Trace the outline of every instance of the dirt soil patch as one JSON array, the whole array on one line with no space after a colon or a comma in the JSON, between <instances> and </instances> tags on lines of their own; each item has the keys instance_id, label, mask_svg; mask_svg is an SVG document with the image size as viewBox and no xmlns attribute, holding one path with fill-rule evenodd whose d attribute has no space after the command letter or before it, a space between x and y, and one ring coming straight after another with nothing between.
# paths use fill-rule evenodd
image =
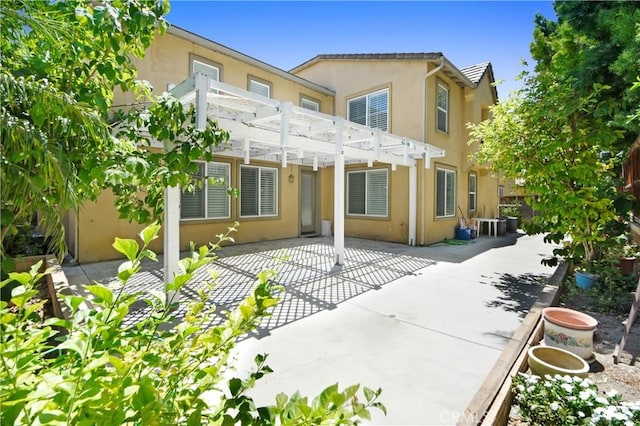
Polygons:
<instances>
[{"instance_id":1,"label":"dirt soil patch","mask_svg":"<svg viewBox=\"0 0 640 426\"><path fill-rule=\"evenodd\" d=\"M596 382L600 391L607 391L614 389L622 394L624 401L640 401L640 317L636 318L625 345L618 358L618 364L614 363L613 353L624 332L624 327L622 323L628 315L610 315L589 311L584 308L588 301L583 297L573 297L569 300L565 300L561 306L587 313L598 321L598 326L594 336L594 352L597 360L591 364L589 379Z\"/></svg>"}]
</instances>

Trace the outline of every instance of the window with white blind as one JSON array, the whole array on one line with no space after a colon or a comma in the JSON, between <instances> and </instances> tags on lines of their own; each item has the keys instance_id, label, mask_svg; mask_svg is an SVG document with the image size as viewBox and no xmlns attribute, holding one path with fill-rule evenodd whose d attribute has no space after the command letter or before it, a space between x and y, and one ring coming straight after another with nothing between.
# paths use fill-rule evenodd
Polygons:
<instances>
[{"instance_id":1,"label":"window with white blind","mask_svg":"<svg viewBox=\"0 0 640 426\"><path fill-rule=\"evenodd\" d=\"M277 203L278 171L276 168L249 166L242 165L240 168L240 217L252 217L273 216L277 216Z\"/></svg>"},{"instance_id":2,"label":"window with white blind","mask_svg":"<svg viewBox=\"0 0 640 426\"><path fill-rule=\"evenodd\" d=\"M320 107L319 103L310 99L303 97L301 99L301 107L307 109L315 111L320 111Z\"/></svg>"},{"instance_id":3,"label":"window with white blind","mask_svg":"<svg viewBox=\"0 0 640 426\"><path fill-rule=\"evenodd\" d=\"M210 162L197 162L199 168L193 177L201 180L206 177L201 188L197 188L192 192L182 192L181 197L181 219L224 219L230 217L230 197L226 190L230 187L230 164L226 163Z\"/></svg>"},{"instance_id":4,"label":"window with white blind","mask_svg":"<svg viewBox=\"0 0 640 426\"><path fill-rule=\"evenodd\" d=\"M378 170L355 171L347 172L347 215L360 215L380 217L384 217L388 216L388 169L376 169Z\"/></svg>"},{"instance_id":5,"label":"window with white blind","mask_svg":"<svg viewBox=\"0 0 640 426\"><path fill-rule=\"evenodd\" d=\"M360 97L348 100L347 111L348 120L353 122L380 129L384 131L388 131L388 108L389 104L388 93L388 89L384 89Z\"/></svg>"},{"instance_id":6,"label":"window with white blind","mask_svg":"<svg viewBox=\"0 0 640 426\"><path fill-rule=\"evenodd\" d=\"M452 170L440 168L437 168L436 173L436 217L453 217L455 214L455 202L456 196L455 192L456 182L456 172Z\"/></svg>"},{"instance_id":7,"label":"window with white blind","mask_svg":"<svg viewBox=\"0 0 640 426\"><path fill-rule=\"evenodd\" d=\"M248 91L270 98L271 96L271 88L269 84L262 82L252 78L250 78L248 84Z\"/></svg>"},{"instance_id":8,"label":"window with white blind","mask_svg":"<svg viewBox=\"0 0 640 426\"><path fill-rule=\"evenodd\" d=\"M211 79L215 81L220 81L220 69L217 67L210 64L205 63L195 59L192 62L192 73L199 72L206 75Z\"/></svg>"},{"instance_id":9,"label":"window with white blind","mask_svg":"<svg viewBox=\"0 0 640 426\"><path fill-rule=\"evenodd\" d=\"M468 207L470 212L476 211L477 207L477 175L474 173L469 173L469 203Z\"/></svg>"},{"instance_id":10,"label":"window with white blind","mask_svg":"<svg viewBox=\"0 0 640 426\"><path fill-rule=\"evenodd\" d=\"M443 132L448 132L448 123L449 91L447 87L443 85L438 83L437 86L437 129Z\"/></svg>"}]
</instances>

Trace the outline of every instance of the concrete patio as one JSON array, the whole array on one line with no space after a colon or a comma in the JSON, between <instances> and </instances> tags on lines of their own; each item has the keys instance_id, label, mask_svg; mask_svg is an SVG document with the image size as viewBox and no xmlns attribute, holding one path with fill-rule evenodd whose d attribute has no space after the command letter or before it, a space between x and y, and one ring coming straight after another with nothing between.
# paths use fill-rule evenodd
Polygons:
<instances>
[{"instance_id":1,"label":"concrete patio","mask_svg":"<svg viewBox=\"0 0 640 426\"><path fill-rule=\"evenodd\" d=\"M554 269L540 265L540 260L550 254L553 247L543 243L542 237L517 233L497 238L482 237L464 245L438 244L422 248L346 237L345 265L335 267L331 237L292 239L224 247L212 267L221 273L212 301L218 308L219 315L211 324L221 324L225 311L234 307L252 288L256 273L265 268L275 269L279 273L277 281L285 287L281 302L255 332L240 340L236 352L238 375L246 375L257 353L269 353L268 364L275 372L264 377L252 392L258 405L273 403L276 393L300 391L303 395L314 396L327 386L337 382L343 387L357 382L372 388L383 387L381 399L388 409L387 417L375 411L372 424L455 424L531 306ZM94 281L117 286L115 277L119 261L63 267L71 283ZM148 265L128 286L129 292L150 288L163 290L161 262ZM187 299L208 274L204 271L182 292ZM132 322L147 309L141 305L131 316Z\"/></svg>"}]
</instances>

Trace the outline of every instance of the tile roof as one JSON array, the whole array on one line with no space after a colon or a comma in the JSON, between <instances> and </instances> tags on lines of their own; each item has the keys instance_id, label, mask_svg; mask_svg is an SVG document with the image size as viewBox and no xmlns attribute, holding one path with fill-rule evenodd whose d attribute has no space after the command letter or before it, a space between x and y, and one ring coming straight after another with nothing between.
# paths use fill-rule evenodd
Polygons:
<instances>
[{"instance_id":1,"label":"tile roof","mask_svg":"<svg viewBox=\"0 0 640 426\"><path fill-rule=\"evenodd\" d=\"M486 62L474 65L467 67L459 69L467 78L475 84L478 84L485 74L487 70L491 66L490 62Z\"/></svg>"},{"instance_id":2,"label":"tile roof","mask_svg":"<svg viewBox=\"0 0 640 426\"><path fill-rule=\"evenodd\" d=\"M375 53L353 54L318 54L314 59L429 59L427 60L437 59L443 56L442 52L430 52L426 53Z\"/></svg>"}]
</instances>

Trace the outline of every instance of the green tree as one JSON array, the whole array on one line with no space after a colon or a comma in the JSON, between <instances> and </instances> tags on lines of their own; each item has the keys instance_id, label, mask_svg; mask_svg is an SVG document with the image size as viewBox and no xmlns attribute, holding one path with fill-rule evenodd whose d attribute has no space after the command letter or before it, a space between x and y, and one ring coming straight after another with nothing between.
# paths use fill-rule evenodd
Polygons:
<instances>
[{"instance_id":1,"label":"green tree","mask_svg":"<svg viewBox=\"0 0 640 426\"><path fill-rule=\"evenodd\" d=\"M62 219L66 209L77 210L85 200L95 200L102 191L110 188L116 196L116 205L122 218L146 223L162 214L163 188L170 185L189 185L195 167L191 160L211 158L209 147L226 142L229 134L209 120L204 131L196 130L194 110L185 108L168 96L153 98L148 84L137 80L132 58L143 56L156 34L162 33L168 25L164 18L170 7L167 0L107 0L99 2L76 0L56 2L21 0L0 1L0 129L2 142L0 150L0 184L2 188L0 254L5 255L5 242L38 214L40 227L62 254L65 248ZM136 92L144 109L132 109L113 121L112 104L115 90ZM176 147L170 152L149 150L150 141L155 140Z\"/></svg>"},{"instance_id":2,"label":"green tree","mask_svg":"<svg viewBox=\"0 0 640 426\"><path fill-rule=\"evenodd\" d=\"M531 52L537 62L533 74L523 73L523 88L507 100L493 108L493 120L470 126L473 140L483 140L477 159L504 173L505 177L520 180L533 208L540 213L524 226L530 232L548 232L552 241L560 241L567 234L573 242L569 249L558 252L576 259L584 259L588 265L599 256L599 249L619 216L630 208L628 200L616 190L619 167L626 148L638 134L638 124L630 118L638 106L638 91L630 90L638 75L640 59L640 39L637 32L640 19L640 4L631 2L556 2L557 23L537 15Z\"/></svg>"}]
</instances>

